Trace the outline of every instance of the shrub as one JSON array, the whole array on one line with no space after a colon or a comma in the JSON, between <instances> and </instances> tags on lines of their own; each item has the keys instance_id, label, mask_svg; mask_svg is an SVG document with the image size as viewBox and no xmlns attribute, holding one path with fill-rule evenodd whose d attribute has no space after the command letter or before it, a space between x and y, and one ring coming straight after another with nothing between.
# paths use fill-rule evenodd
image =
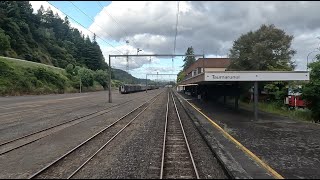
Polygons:
<instances>
[{"instance_id":1,"label":"shrub","mask_svg":"<svg viewBox=\"0 0 320 180\"><path fill-rule=\"evenodd\" d=\"M95 77L94 80L98 82L104 89L105 90L107 89L108 81L108 75L106 71L101 70L97 70L95 73Z\"/></svg>"},{"instance_id":2,"label":"shrub","mask_svg":"<svg viewBox=\"0 0 320 180\"><path fill-rule=\"evenodd\" d=\"M72 64L68 64L65 69L68 74L74 75L74 65Z\"/></svg>"},{"instance_id":3,"label":"shrub","mask_svg":"<svg viewBox=\"0 0 320 180\"><path fill-rule=\"evenodd\" d=\"M81 83L86 87L93 86L94 78L93 71L85 68L81 68L78 73L81 79Z\"/></svg>"}]
</instances>

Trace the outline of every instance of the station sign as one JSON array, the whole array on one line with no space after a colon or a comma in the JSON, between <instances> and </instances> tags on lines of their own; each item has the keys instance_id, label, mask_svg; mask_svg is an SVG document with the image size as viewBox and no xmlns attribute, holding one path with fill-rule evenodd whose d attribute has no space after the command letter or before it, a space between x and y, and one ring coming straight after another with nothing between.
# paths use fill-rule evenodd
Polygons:
<instances>
[{"instance_id":1,"label":"station sign","mask_svg":"<svg viewBox=\"0 0 320 180\"><path fill-rule=\"evenodd\" d=\"M259 71L261 72L255 71L228 71L224 71L222 72L205 72L205 78L204 76L205 81L294 81L299 80L308 81L309 79L309 72L307 71Z\"/></svg>"}]
</instances>

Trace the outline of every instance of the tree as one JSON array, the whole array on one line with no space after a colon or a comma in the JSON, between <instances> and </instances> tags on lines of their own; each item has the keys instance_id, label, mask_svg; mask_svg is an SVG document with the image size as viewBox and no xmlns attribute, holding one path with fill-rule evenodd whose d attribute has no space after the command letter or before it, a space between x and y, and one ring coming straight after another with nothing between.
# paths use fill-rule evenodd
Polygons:
<instances>
[{"instance_id":1,"label":"tree","mask_svg":"<svg viewBox=\"0 0 320 180\"><path fill-rule=\"evenodd\" d=\"M177 83L178 83L182 81L184 79L185 75L184 71L180 71L177 76Z\"/></svg>"},{"instance_id":2,"label":"tree","mask_svg":"<svg viewBox=\"0 0 320 180\"><path fill-rule=\"evenodd\" d=\"M94 79L93 75L93 71L89 69L84 68L80 68L78 73L81 79L81 83L86 87L93 86Z\"/></svg>"},{"instance_id":3,"label":"tree","mask_svg":"<svg viewBox=\"0 0 320 180\"><path fill-rule=\"evenodd\" d=\"M74 75L75 74L74 69L74 65L72 64L68 64L65 69L67 73L72 74L70 75Z\"/></svg>"},{"instance_id":4,"label":"tree","mask_svg":"<svg viewBox=\"0 0 320 180\"><path fill-rule=\"evenodd\" d=\"M282 30L277 28L273 25L262 25L258 30L253 32L251 31L246 34L239 36L241 37L234 42L233 46L230 50L230 55L231 63L228 69L231 70L293 70L295 66L294 62L291 60L292 56L297 52L290 48L293 38L293 36L288 35Z\"/></svg>"},{"instance_id":5,"label":"tree","mask_svg":"<svg viewBox=\"0 0 320 180\"><path fill-rule=\"evenodd\" d=\"M5 51L9 50L11 46L10 45L10 40L9 42L10 37L4 33L4 32L0 27L0 54L4 54Z\"/></svg>"},{"instance_id":6,"label":"tree","mask_svg":"<svg viewBox=\"0 0 320 180\"><path fill-rule=\"evenodd\" d=\"M307 101L306 102L307 107L311 110L312 114L312 117L315 122L320 122L320 95L319 97L320 89L320 54L319 54L315 57L317 57L317 61L314 62L309 64L310 70L311 70L310 75L310 79L309 83L305 85L302 89L302 98Z\"/></svg>"},{"instance_id":7,"label":"tree","mask_svg":"<svg viewBox=\"0 0 320 180\"><path fill-rule=\"evenodd\" d=\"M94 32L93 41L94 42L96 42L96 34Z\"/></svg>"},{"instance_id":8,"label":"tree","mask_svg":"<svg viewBox=\"0 0 320 180\"><path fill-rule=\"evenodd\" d=\"M37 13L40 17L41 16L43 15L45 10L44 9L43 5L42 4L38 10L37 9Z\"/></svg>"},{"instance_id":9,"label":"tree","mask_svg":"<svg viewBox=\"0 0 320 180\"><path fill-rule=\"evenodd\" d=\"M184 58L183 62L184 62L183 66L183 70L185 70L192 64L196 61L194 56L188 56ZM190 47L188 47L187 52L186 51L185 55L194 55L194 51L192 46Z\"/></svg>"},{"instance_id":10,"label":"tree","mask_svg":"<svg viewBox=\"0 0 320 180\"><path fill-rule=\"evenodd\" d=\"M108 81L108 73L105 71L101 70L97 70L95 73L95 75L94 79L101 85L102 85L105 90L107 89Z\"/></svg>"},{"instance_id":11,"label":"tree","mask_svg":"<svg viewBox=\"0 0 320 180\"><path fill-rule=\"evenodd\" d=\"M45 10L43 6L38 9L36 14L33 14L33 10L31 4L27 1L1 1L0 4L0 54L14 57L23 58L30 61L39 62L48 64L64 68L69 64L87 67L92 70L105 69L107 68L102 52L94 37L93 41L86 37L75 28L70 27L70 22L67 16L63 19L57 14L54 14L50 7Z\"/></svg>"}]
</instances>

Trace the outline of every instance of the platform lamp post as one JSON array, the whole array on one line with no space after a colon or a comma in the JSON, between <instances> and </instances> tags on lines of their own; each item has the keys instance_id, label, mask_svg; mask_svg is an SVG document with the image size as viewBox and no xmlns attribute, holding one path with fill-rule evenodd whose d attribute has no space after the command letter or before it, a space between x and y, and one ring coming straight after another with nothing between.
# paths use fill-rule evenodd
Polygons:
<instances>
[{"instance_id":1,"label":"platform lamp post","mask_svg":"<svg viewBox=\"0 0 320 180\"><path fill-rule=\"evenodd\" d=\"M312 51L308 53L307 58L307 72L309 68L308 65L309 63L308 58L311 53L318 51L320 51L320 41L317 48L316 48ZM320 36L319 36L316 38L320 40Z\"/></svg>"},{"instance_id":2,"label":"platform lamp post","mask_svg":"<svg viewBox=\"0 0 320 180\"><path fill-rule=\"evenodd\" d=\"M308 53L307 58L307 72L309 68L308 63L309 65L309 63L308 59L309 55L313 53L313 52L320 51L320 49L318 48L317 48L312 51Z\"/></svg>"}]
</instances>

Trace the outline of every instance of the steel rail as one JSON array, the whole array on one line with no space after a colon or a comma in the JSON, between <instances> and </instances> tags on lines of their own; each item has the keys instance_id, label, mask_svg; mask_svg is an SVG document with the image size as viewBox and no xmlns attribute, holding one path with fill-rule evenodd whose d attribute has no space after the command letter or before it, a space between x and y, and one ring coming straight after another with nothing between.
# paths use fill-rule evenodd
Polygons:
<instances>
[{"instance_id":1,"label":"steel rail","mask_svg":"<svg viewBox=\"0 0 320 180\"><path fill-rule=\"evenodd\" d=\"M66 179L70 179L72 177L81 169L97 154L106 146L115 138L127 127L138 117L144 112L146 112L144 111L154 103L152 102L155 102L158 98L157 96L161 94L160 92L156 97L156 99L154 100L146 107L141 111L128 123L120 130L111 138L102 146L91 156L80 166Z\"/></svg>"},{"instance_id":2,"label":"steel rail","mask_svg":"<svg viewBox=\"0 0 320 180\"><path fill-rule=\"evenodd\" d=\"M76 107L80 107L84 105L79 105L71 106L69 106L73 104L69 104L67 105L61 106L53 108L51 107L40 107L40 110L39 107L40 105L36 106L33 107L38 107L37 110L36 108L35 110L32 106L30 109L26 109L18 111L14 111L8 112L0 113L0 117L8 116L18 114L16 113L29 112L31 114L38 111L42 111L40 112L51 110L59 110L67 108L68 109ZM31 111L34 110L36 111ZM41 109L42 108L44 109Z\"/></svg>"},{"instance_id":3,"label":"steel rail","mask_svg":"<svg viewBox=\"0 0 320 180\"><path fill-rule=\"evenodd\" d=\"M166 117L165 124L164 135L163 144L162 155L161 166L160 175L160 179L164 179L163 178L164 162L165 152L166 136L167 132L167 127L168 117L169 107L170 93L168 93L168 99L166 109Z\"/></svg>"},{"instance_id":4,"label":"steel rail","mask_svg":"<svg viewBox=\"0 0 320 180\"><path fill-rule=\"evenodd\" d=\"M80 117L75 118L68 121L64 122L58 124L41 130L25 135L19 137L2 143L1 142L0 147L5 145L31 136L34 135L44 132L57 127L67 124L80 119L96 114L95 116L91 117L90 118L79 122L65 128L67 128L73 126L80 123L84 122L88 120L102 115L110 112L115 109L122 107L122 105L124 105L134 100L140 98L138 97L133 99L132 99L112 106L102 110L93 112L82 116ZM20 145L16 147L0 153L0 155L2 155L19 148L27 145L43 138L52 134L52 133L46 135L35 139L31 141ZM105 111L107 112L102 112Z\"/></svg>"},{"instance_id":5,"label":"steel rail","mask_svg":"<svg viewBox=\"0 0 320 180\"><path fill-rule=\"evenodd\" d=\"M179 121L180 126L182 134L183 134L184 140L185 145L186 145L189 156L192 163L192 167L196 176L197 179L199 179L199 175L195 164L191 150L185 133L183 126L178 109L174 99L173 93L171 91L171 96L172 102L174 106L175 110L175 114L176 114ZM160 173L160 179L163 179L165 166L165 157L166 151L165 153L166 146L166 142L168 134L167 135L168 128L169 114L170 92L169 90L168 96L167 109L166 114L166 118L164 134L163 146L162 153L162 157Z\"/></svg>"},{"instance_id":6,"label":"steel rail","mask_svg":"<svg viewBox=\"0 0 320 180\"><path fill-rule=\"evenodd\" d=\"M187 138L184 130L183 125L181 120L180 115L175 102L172 92L171 94L175 108L177 114L181 127L185 141L185 142L187 146L188 151L192 162L193 166L197 179L200 179L199 176L194 160L192 154Z\"/></svg>"},{"instance_id":7,"label":"steel rail","mask_svg":"<svg viewBox=\"0 0 320 180\"><path fill-rule=\"evenodd\" d=\"M114 122L101 130L80 144L69 151L52 162L47 165L43 168L32 175L27 179L31 179L34 178L39 175L43 172L48 169L61 160L79 148L97 136L114 125L118 122L126 117L131 114L138 109L149 102L153 99L158 97L162 92L161 92L154 97L151 98L151 99L137 107L125 115L118 119ZM68 177L68 179L70 178L84 166L89 160L88 160L84 163L75 171ZM104 148L99 148L98 152L99 151L100 151ZM97 152L90 158L92 159ZM148 107L153 103L151 103L146 107ZM105 144L103 147L106 146ZM137 117L136 115L135 119ZM112 140L114 138L113 136ZM109 139L108 143L110 141ZM141 114L140 112L139 115ZM130 122L132 122L131 120Z\"/></svg>"}]
</instances>

